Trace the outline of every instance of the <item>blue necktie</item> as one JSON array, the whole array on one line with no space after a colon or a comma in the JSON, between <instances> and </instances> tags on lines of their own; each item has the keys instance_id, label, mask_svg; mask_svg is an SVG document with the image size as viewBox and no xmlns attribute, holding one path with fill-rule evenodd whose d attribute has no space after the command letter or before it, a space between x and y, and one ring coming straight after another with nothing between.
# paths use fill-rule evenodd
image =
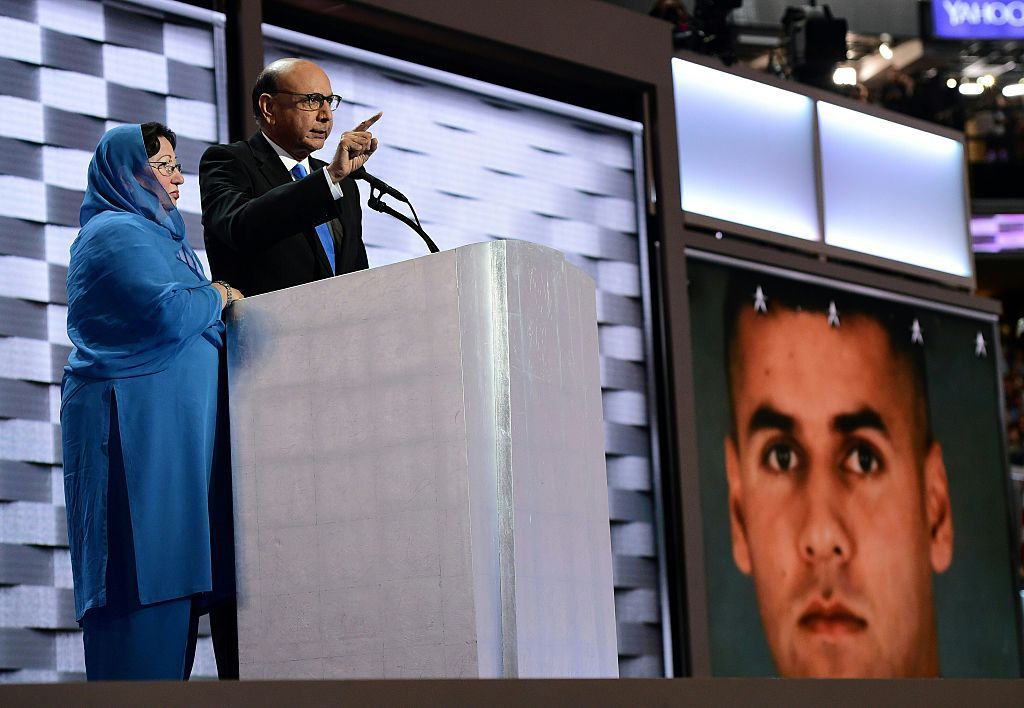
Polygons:
<instances>
[{"instance_id":1,"label":"blue necktie","mask_svg":"<svg viewBox=\"0 0 1024 708\"><path fill-rule=\"evenodd\" d=\"M334 244L332 236L327 224L320 224L316 226L316 231L323 246L331 267L332 273L336 273L336 265ZM308 173L301 163L297 163L290 171L297 180L306 177Z\"/></svg>"}]
</instances>

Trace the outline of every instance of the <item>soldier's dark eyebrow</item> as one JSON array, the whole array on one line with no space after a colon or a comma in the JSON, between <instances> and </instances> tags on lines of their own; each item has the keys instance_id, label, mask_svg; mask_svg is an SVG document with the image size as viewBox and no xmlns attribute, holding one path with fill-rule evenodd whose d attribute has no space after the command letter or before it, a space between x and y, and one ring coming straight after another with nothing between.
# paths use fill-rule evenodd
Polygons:
<instances>
[{"instance_id":1,"label":"soldier's dark eyebrow","mask_svg":"<svg viewBox=\"0 0 1024 708\"><path fill-rule=\"evenodd\" d=\"M849 434L859 429L867 428L877 430L888 438L889 434L888 429L879 413L870 407L865 407L851 413L841 414L834 417L832 423L832 428L836 433Z\"/></svg>"},{"instance_id":2,"label":"soldier's dark eyebrow","mask_svg":"<svg viewBox=\"0 0 1024 708\"><path fill-rule=\"evenodd\" d=\"M795 428L795 421L793 417L777 410L766 404L762 404L754 412L749 419L746 432L748 437L762 430L777 430L791 435Z\"/></svg>"}]
</instances>

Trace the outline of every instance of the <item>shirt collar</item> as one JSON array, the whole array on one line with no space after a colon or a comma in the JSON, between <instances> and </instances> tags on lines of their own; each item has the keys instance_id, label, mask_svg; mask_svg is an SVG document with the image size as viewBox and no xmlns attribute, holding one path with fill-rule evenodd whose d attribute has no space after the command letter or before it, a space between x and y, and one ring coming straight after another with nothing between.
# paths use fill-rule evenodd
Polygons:
<instances>
[{"instance_id":1,"label":"shirt collar","mask_svg":"<svg viewBox=\"0 0 1024 708\"><path fill-rule=\"evenodd\" d=\"M279 157L287 170L290 172L296 164L302 164L307 174L311 173L308 156L301 161L297 161L292 157L282 148L267 136L266 133L262 133L264 137Z\"/></svg>"}]
</instances>

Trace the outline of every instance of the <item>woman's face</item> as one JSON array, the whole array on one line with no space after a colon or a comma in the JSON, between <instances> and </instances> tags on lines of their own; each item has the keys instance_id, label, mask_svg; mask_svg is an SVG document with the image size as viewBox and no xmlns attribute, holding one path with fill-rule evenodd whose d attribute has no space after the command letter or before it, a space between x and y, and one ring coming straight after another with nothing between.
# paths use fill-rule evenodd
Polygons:
<instances>
[{"instance_id":1,"label":"woman's face","mask_svg":"<svg viewBox=\"0 0 1024 708\"><path fill-rule=\"evenodd\" d=\"M178 185L183 184L184 178L178 165L178 161L174 150L167 138L160 136L159 141L159 147L156 153L148 158L149 163L154 175L166 192L170 199L172 204L176 204L179 197Z\"/></svg>"}]
</instances>

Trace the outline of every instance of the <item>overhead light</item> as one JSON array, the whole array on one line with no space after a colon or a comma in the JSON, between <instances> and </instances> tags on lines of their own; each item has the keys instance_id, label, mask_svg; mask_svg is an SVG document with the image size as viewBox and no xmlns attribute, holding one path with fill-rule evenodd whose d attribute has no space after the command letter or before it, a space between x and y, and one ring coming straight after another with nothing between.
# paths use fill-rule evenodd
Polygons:
<instances>
[{"instance_id":1,"label":"overhead light","mask_svg":"<svg viewBox=\"0 0 1024 708\"><path fill-rule=\"evenodd\" d=\"M949 78L946 82L946 86L950 89L955 89L957 86L958 81L954 78Z\"/></svg>"},{"instance_id":2,"label":"overhead light","mask_svg":"<svg viewBox=\"0 0 1024 708\"><path fill-rule=\"evenodd\" d=\"M1008 98L1013 97L1024 96L1024 84L1018 83L1003 86L1002 95Z\"/></svg>"},{"instance_id":3,"label":"overhead light","mask_svg":"<svg viewBox=\"0 0 1024 708\"><path fill-rule=\"evenodd\" d=\"M959 85L959 91L962 95L975 96L982 94L985 87L979 83L964 82Z\"/></svg>"},{"instance_id":4,"label":"overhead light","mask_svg":"<svg viewBox=\"0 0 1024 708\"><path fill-rule=\"evenodd\" d=\"M977 83L987 88L989 88L995 85L995 78L992 74L987 74L977 78Z\"/></svg>"},{"instance_id":5,"label":"overhead light","mask_svg":"<svg viewBox=\"0 0 1024 708\"><path fill-rule=\"evenodd\" d=\"M883 42L879 47L878 51L882 58L886 60L891 60L893 57L893 52L889 45Z\"/></svg>"},{"instance_id":6,"label":"overhead light","mask_svg":"<svg viewBox=\"0 0 1024 708\"><path fill-rule=\"evenodd\" d=\"M844 66L842 67L837 67L833 73L833 82L838 85L847 85L854 86L857 82L857 71L855 67L849 66Z\"/></svg>"}]
</instances>

